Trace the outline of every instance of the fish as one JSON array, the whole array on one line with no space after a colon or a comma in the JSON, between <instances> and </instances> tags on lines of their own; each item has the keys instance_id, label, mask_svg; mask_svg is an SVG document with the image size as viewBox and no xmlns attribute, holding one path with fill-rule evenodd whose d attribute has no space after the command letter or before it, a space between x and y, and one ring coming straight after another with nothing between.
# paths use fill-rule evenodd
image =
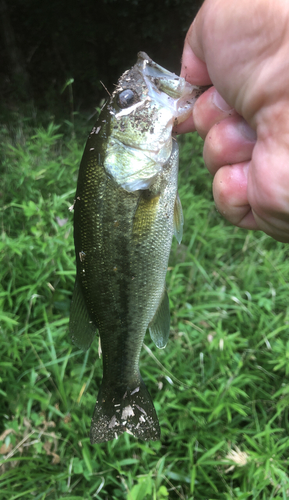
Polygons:
<instances>
[{"instance_id":1,"label":"fish","mask_svg":"<svg viewBox=\"0 0 289 500\"><path fill-rule=\"evenodd\" d=\"M125 431L144 441L160 439L160 426L152 399L141 377L139 366L140 353L147 329L157 348L165 348L170 330L170 312L165 280L173 234L181 242L183 227L183 214L177 186L179 155L178 144L172 133L173 126L187 118L196 100L204 89L193 85L157 64L145 52L139 52L136 64L120 77L114 90L101 112L87 140L80 166L74 205L74 235L76 262L76 279L72 298L69 327L71 338L75 345L84 350L88 350L98 330L102 349L103 375L91 423L90 438L92 444L108 441L118 437Z\"/></svg>"}]
</instances>

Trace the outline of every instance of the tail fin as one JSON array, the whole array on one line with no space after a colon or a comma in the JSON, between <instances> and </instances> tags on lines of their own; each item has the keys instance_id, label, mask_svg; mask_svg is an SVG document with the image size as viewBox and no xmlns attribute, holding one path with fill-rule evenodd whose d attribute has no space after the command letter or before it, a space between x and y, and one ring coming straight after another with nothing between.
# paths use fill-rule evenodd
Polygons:
<instances>
[{"instance_id":1,"label":"tail fin","mask_svg":"<svg viewBox=\"0 0 289 500\"><path fill-rule=\"evenodd\" d=\"M137 438L144 440L158 440L160 437L160 432L159 423L151 397L144 383L140 378L139 383L134 388L121 386L116 388L102 385L99 392L91 423L90 438L92 444L111 440L117 437L126 431L132 434Z\"/></svg>"}]
</instances>

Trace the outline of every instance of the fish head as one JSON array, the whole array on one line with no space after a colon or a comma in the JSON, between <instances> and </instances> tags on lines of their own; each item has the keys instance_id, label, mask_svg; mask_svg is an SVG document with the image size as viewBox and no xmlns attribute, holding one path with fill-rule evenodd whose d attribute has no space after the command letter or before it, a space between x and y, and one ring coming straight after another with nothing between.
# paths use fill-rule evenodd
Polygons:
<instances>
[{"instance_id":1,"label":"fish head","mask_svg":"<svg viewBox=\"0 0 289 500\"><path fill-rule=\"evenodd\" d=\"M111 97L108 107L110 115L110 133L104 165L107 171L119 185L128 191L133 191L141 189L148 189L169 159L172 152L172 129L175 124L185 120L189 115L198 96L202 93L203 89L199 87L191 85L182 78L156 64L146 53L140 51L136 64L119 78L116 88Z\"/></svg>"}]
</instances>

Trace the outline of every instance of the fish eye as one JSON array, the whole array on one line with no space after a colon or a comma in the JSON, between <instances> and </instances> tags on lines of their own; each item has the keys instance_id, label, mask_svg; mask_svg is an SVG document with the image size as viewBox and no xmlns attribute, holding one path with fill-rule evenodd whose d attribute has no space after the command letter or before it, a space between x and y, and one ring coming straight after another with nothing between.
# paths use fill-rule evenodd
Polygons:
<instances>
[{"instance_id":1,"label":"fish eye","mask_svg":"<svg viewBox=\"0 0 289 500\"><path fill-rule=\"evenodd\" d=\"M135 101L135 93L130 89L126 89L119 93L117 98L117 102L120 108L126 108L132 105Z\"/></svg>"}]
</instances>

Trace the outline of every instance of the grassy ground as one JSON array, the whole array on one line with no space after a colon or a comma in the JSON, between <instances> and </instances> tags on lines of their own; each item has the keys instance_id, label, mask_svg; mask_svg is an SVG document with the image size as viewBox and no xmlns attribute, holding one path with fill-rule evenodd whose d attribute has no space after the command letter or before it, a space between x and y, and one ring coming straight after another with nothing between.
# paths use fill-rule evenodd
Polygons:
<instances>
[{"instance_id":1,"label":"grassy ground","mask_svg":"<svg viewBox=\"0 0 289 500\"><path fill-rule=\"evenodd\" d=\"M87 354L71 345L68 333L69 308L75 272L72 226L72 215L68 210L73 201L81 152L91 124L83 124L79 143L72 139L68 123L33 128L28 120L1 128L1 203L0 374L1 378L0 395L0 500L27 499L82 499L173 500L286 499L289 495L288 459L289 445L288 434L289 308L288 304L289 254L288 246L276 242L263 234L243 231L226 224L216 211L211 197L211 178L204 168L201 155L202 143L196 136L189 135L181 140L180 193L185 215L185 229L182 244L173 243L167 278L171 307L171 338L165 350L157 350L147 335L140 362L141 372L155 403L162 430L161 441L141 443L127 434L112 442L91 446L88 437L91 418L101 377L101 364L96 341Z\"/></svg>"}]
</instances>

